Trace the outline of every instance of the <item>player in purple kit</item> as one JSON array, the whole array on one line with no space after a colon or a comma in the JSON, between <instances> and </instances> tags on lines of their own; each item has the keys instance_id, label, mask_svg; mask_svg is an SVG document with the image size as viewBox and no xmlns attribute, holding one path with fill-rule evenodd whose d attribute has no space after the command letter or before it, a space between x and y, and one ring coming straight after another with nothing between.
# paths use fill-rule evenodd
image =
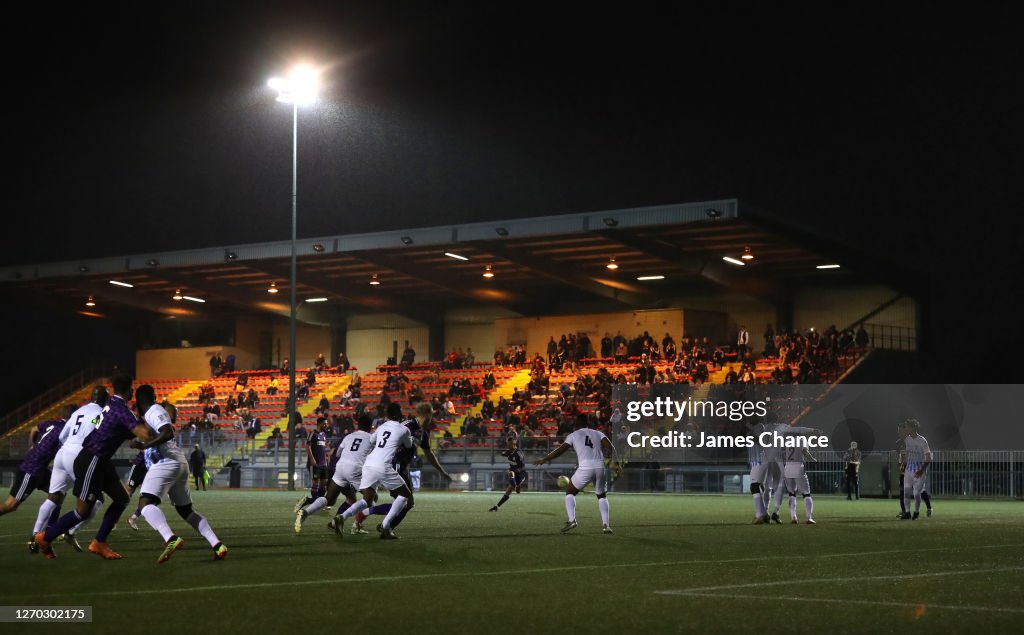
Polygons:
<instances>
[{"instance_id":1,"label":"player in purple kit","mask_svg":"<svg viewBox=\"0 0 1024 635\"><path fill-rule=\"evenodd\" d=\"M328 470L327 453L328 443L326 434L328 426L326 418L319 418L315 429L311 431L307 439L307 467L310 471L311 479L311 487L310 494L297 502L293 511L297 513L321 497L325 495L328 481L332 473Z\"/></svg>"},{"instance_id":2,"label":"player in purple kit","mask_svg":"<svg viewBox=\"0 0 1024 635\"><path fill-rule=\"evenodd\" d=\"M33 436L38 441L28 451L15 472L15 478L7 500L0 505L0 516L16 511L36 488L48 488L51 476L49 465L61 447L60 436L65 424L65 418L41 422L33 432ZM63 414L66 418L75 407L65 407Z\"/></svg>"},{"instance_id":3,"label":"player in purple kit","mask_svg":"<svg viewBox=\"0 0 1024 635\"><path fill-rule=\"evenodd\" d=\"M103 410L98 428L86 438L74 464L75 476L74 492L78 500L75 510L61 517L57 522L35 536L35 541L49 560L56 557L50 545L54 539L87 518L101 492L107 494L111 499L95 537L88 547L89 551L107 559L121 559L120 555L112 550L106 541L127 505L129 498L119 479L111 458L122 444L133 437L145 441L151 440L152 436L147 425L139 422L126 403L132 392L132 378L125 374L119 374L112 379L114 393Z\"/></svg>"}]
</instances>

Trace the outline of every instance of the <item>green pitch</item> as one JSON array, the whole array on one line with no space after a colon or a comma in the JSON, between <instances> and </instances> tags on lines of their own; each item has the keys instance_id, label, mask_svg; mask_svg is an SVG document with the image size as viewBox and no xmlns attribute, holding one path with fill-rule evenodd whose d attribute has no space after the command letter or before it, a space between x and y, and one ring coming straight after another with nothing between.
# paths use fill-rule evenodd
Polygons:
<instances>
[{"instance_id":1,"label":"green pitch","mask_svg":"<svg viewBox=\"0 0 1024 635\"><path fill-rule=\"evenodd\" d=\"M231 551L226 561L215 562L205 542L172 511L167 518L187 543L166 565L155 564L163 543L143 520L135 534L122 523L109 542L125 559L109 562L57 542L58 560L46 561L23 547L41 497L33 496L21 510L0 520L0 605L92 605L94 624L57 627L68 632L141 633L397 633L644 633L795 633L1020 632L1024 621L1024 505L1011 502L936 501L936 516L918 521L896 521L897 502L816 498L816 525L752 526L750 497L611 494L613 535L602 535L594 496L579 496L578 529L563 536L564 497L554 494L516 495L495 514L486 510L499 499L499 493L420 493L416 507L399 530L400 541L380 541L375 534L338 538L326 530L327 514L313 517L299 536L293 535L291 510L298 493L213 490L194 494L197 510L206 515ZM2 632L51 632L53 626L4 624Z\"/></svg>"}]
</instances>

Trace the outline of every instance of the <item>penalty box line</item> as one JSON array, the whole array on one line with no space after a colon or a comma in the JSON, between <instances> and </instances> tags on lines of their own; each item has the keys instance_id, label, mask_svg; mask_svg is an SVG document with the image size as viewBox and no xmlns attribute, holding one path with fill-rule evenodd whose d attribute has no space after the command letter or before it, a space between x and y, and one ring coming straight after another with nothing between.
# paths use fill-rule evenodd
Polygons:
<instances>
[{"instance_id":1,"label":"penalty box line","mask_svg":"<svg viewBox=\"0 0 1024 635\"><path fill-rule=\"evenodd\" d=\"M701 564L716 564L750 562L762 562L768 560L790 559L794 556L761 556L748 558L705 560L684 560L638 563L621 563L491 571L478 571L431 573L368 577L229 584L184 587L178 588L154 588L125 591L79 591L68 593L8 595L12 598L56 598L110 596L173 593L193 593L199 591L211 591L333 584L385 582L394 581L472 577L508 576L519 574L538 574L630 568L683 566ZM848 557L874 553L881 554L908 553L924 551L1007 548L1024 546L1019 544L985 546L911 549L874 552L857 552L816 556L810 555L804 557L811 559L821 557ZM684 595L688 592L698 592L718 587L708 587L689 590L667 591L657 593ZM747 585L721 587L725 589L738 588ZM1006 570L1024 570L1020 568ZM922 574L911 574L918 577Z\"/></svg>"},{"instance_id":2,"label":"penalty box line","mask_svg":"<svg viewBox=\"0 0 1024 635\"><path fill-rule=\"evenodd\" d=\"M775 581L712 586L673 590L655 591L656 595L768 601L799 601L817 603L857 604L911 608L933 608L937 609L1017 613L1024 613L1024 609L963 605L946 605L926 603L913 603L878 600L861 600L791 596L776 596L723 594L719 591L732 591L744 589L805 584L837 584L856 583L868 581L885 581L982 574L986 574L1024 571L1024 567L1006 567L965 570L956 570L910 574L899 574L851 577L815 578L803 578Z\"/></svg>"}]
</instances>

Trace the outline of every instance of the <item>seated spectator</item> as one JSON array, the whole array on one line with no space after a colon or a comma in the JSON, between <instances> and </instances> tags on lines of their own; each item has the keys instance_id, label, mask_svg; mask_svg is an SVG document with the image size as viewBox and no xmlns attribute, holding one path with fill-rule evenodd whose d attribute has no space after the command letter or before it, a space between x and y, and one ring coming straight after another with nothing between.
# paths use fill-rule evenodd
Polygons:
<instances>
[{"instance_id":1,"label":"seated spectator","mask_svg":"<svg viewBox=\"0 0 1024 635\"><path fill-rule=\"evenodd\" d=\"M254 409L259 403L259 396L254 388L250 388L246 395L246 407L250 409Z\"/></svg>"},{"instance_id":2,"label":"seated spectator","mask_svg":"<svg viewBox=\"0 0 1024 635\"><path fill-rule=\"evenodd\" d=\"M298 399L308 399L310 392L310 386L307 380L302 380L297 389L296 395Z\"/></svg>"},{"instance_id":3,"label":"seated spectator","mask_svg":"<svg viewBox=\"0 0 1024 635\"><path fill-rule=\"evenodd\" d=\"M271 396L277 394L279 389L279 382L277 377L272 377L272 378L268 385L267 390L267 394Z\"/></svg>"},{"instance_id":4,"label":"seated spectator","mask_svg":"<svg viewBox=\"0 0 1024 635\"><path fill-rule=\"evenodd\" d=\"M323 372L327 370L328 365L323 353L320 353L314 362L314 368L315 372Z\"/></svg>"},{"instance_id":5,"label":"seated spectator","mask_svg":"<svg viewBox=\"0 0 1024 635\"><path fill-rule=\"evenodd\" d=\"M346 372L351 368L350 363L345 353L341 352L339 355L338 360L337 369L342 372Z\"/></svg>"},{"instance_id":6,"label":"seated spectator","mask_svg":"<svg viewBox=\"0 0 1024 635\"><path fill-rule=\"evenodd\" d=\"M317 411L325 416L329 413L330 405L329 401L326 395L322 395L318 405Z\"/></svg>"},{"instance_id":7,"label":"seated spectator","mask_svg":"<svg viewBox=\"0 0 1024 635\"><path fill-rule=\"evenodd\" d=\"M311 367L306 374L306 381L310 387L315 386L316 382L316 371Z\"/></svg>"},{"instance_id":8,"label":"seated spectator","mask_svg":"<svg viewBox=\"0 0 1024 635\"><path fill-rule=\"evenodd\" d=\"M289 361L286 357L280 364L279 370L282 375L290 373L290 365Z\"/></svg>"}]
</instances>

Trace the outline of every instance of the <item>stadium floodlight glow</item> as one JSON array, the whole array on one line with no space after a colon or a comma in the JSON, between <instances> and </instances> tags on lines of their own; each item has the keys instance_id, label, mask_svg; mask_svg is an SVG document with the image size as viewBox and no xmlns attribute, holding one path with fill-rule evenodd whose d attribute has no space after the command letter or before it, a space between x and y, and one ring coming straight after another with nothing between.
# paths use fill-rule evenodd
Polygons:
<instances>
[{"instance_id":1,"label":"stadium floodlight glow","mask_svg":"<svg viewBox=\"0 0 1024 635\"><path fill-rule=\"evenodd\" d=\"M203 299L196 297L185 295L182 296L183 299L198 303L204 303L207 302Z\"/></svg>"},{"instance_id":2,"label":"stadium floodlight glow","mask_svg":"<svg viewBox=\"0 0 1024 635\"><path fill-rule=\"evenodd\" d=\"M122 287L129 288L134 288L134 285L129 283L124 282L115 280L108 280L109 284Z\"/></svg>"},{"instance_id":3,"label":"stadium floodlight glow","mask_svg":"<svg viewBox=\"0 0 1024 635\"><path fill-rule=\"evenodd\" d=\"M77 270L81 273L85 273L89 271L89 267L88 266L83 264Z\"/></svg>"},{"instance_id":4,"label":"stadium floodlight glow","mask_svg":"<svg viewBox=\"0 0 1024 635\"><path fill-rule=\"evenodd\" d=\"M410 245L414 243L414 239L408 236L402 236L401 239L400 239L402 243L406 245Z\"/></svg>"},{"instance_id":5,"label":"stadium floodlight glow","mask_svg":"<svg viewBox=\"0 0 1024 635\"><path fill-rule=\"evenodd\" d=\"M665 278L665 275L650 275L646 276L640 276L636 278L638 281L642 281L661 280Z\"/></svg>"},{"instance_id":6,"label":"stadium floodlight glow","mask_svg":"<svg viewBox=\"0 0 1024 635\"><path fill-rule=\"evenodd\" d=\"M85 304L85 306L89 307L93 307L97 305L96 304L92 295L90 295L87 300Z\"/></svg>"},{"instance_id":7,"label":"stadium floodlight glow","mask_svg":"<svg viewBox=\"0 0 1024 635\"><path fill-rule=\"evenodd\" d=\"M237 253L229 250L225 252L225 261L233 261L237 259L238 258Z\"/></svg>"},{"instance_id":8,"label":"stadium floodlight glow","mask_svg":"<svg viewBox=\"0 0 1024 635\"><path fill-rule=\"evenodd\" d=\"M741 255L741 259L745 261L750 261L754 259L754 256L749 246L745 246L743 254Z\"/></svg>"},{"instance_id":9,"label":"stadium floodlight glow","mask_svg":"<svg viewBox=\"0 0 1024 635\"><path fill-rule=\"evenodd\" d=\"M182 293L180 289L177 289L172 297L173 300L179 301L183 299L183 297Z\"/></svg>"},{"instance_id":10,"label":"stadium floodlight glow","mask_svg":"<svg viewBox=\"0 0 1024 635\"><path fill-rule=\"evenodd\" d=\"M721 217L722 214L720 210L712 208L704 209L705 214L712 219Z\"/></svg>"},{"instance_id":11,"label":"stadium floodlight glow","mask_svg":"<svg viewBox=\"0 0 1024 635\"><path fill-rule=\"evenodd\" d=\"M460 476L460 481L463 483L468 483L470 479L470 475L467 473L462 473Z\"/></svg>"},{"instance_id":12,"label":"stadium floodlight glow","mask_svg":"<svg viewBox=\"0 0 1024 635\"><path fill-rule=\"evenodd\" d=\"M286 78L274 77L267 81L267 86L278 92L277 101L290 104L305 105L315 102L319 91L319 71L311 65L305 64L300 64L293 67Z\"/></svg>"},{"instance_id":13,"label":"stadium floodlight glow","mask_svg":"<svg viewBox=\"0 0 1024 635\"><path fill-rule=\"evenodd\" d=\"M489 279L494 277L495 275L492 268L492 265L489 264L485 266L485 269L481 276Z\"/></svg>"},{"instance_id":14,"label":"stadium floodlight glow","mask_svg":"<svg viewBox=\"0 0 1024 635\"><path fill-rule=\"evenodd\" d=\"M740 266L745 266L746 263L740 260L726 256L722 258L723 260L732 264Z\"/></svg>"},{"instance_id":15,"label":"stadium floodlight glow","mask_svg":"<svg viewBox=\"0 0 1024 635\"><path fill-rule=\"evenodd\" d=\"M614 257L611 257L606 265L606 268L610 270L615 270L619 268L619 266Z\"/></svg>"},{"instance_id":16,"label":"stadium floodlight glow","mask_svg":"<svg viewBox=\"0 0 1024 635\"><path fill-rule=\"evenodd\" d=\"M276 282L272 282L270 286L267 290L267 292L271 294L275 294L279 292L279 291L276 287Z\"/></svg>"},{"instance_id":17,"label":"stadium floodlight glow","mask_svg":"<svg viewBox=\"0 0 1024 635\"><path fill-rule=\"evenodd\" d=\"M374 273L373 273L369 282L370 286L379 286L381 283L378 277L378 274Z\"/></svg>"},{"instance_id":18,"label":"stadium floodlight glow","mask_svg":"<svg viewBox=\"0 0 1024 635\"><path fill-rule=\"evenodd\" d=\"M825 265L820 265L816 266L816 269L822 270L829 269L836 269L840 268L840 264L827 264Z\"/></svg>"},{"instance_id":19,"label":"stadium floodlight glow","mask_svg":"<svg viewBox=\"0 0 1024 635\"><path fill-rule=\"evenodd\" d=\"M468 257L458 254L450 252L444 252L444 255L449 257L455 259L463 261L469 261Z\"/></svg>"},{"instance_id":20,"label":"stadium floodlight glow","mask_svg":"<svg viewBox=\"0 0 1024 635\"><path fill-rule=\"evenodd\" d=\"M148 266L155 267L159 265L159 261L154 258L152 258L147 260L147 264Z\"/></svg>"},{"instance_id":21,"label":"stadium floodlight glow","mask_svg":"<svg viewBox=\"0 0 1024 635\"><path fill-rule=\"evenodd\" d=\"M329 299L326 297L314 297L310 298L306 298L305 302L310 303L316 303L325 302Z\"/></svg>"},{"instance_id":22,"label":"stadium floodlight glow","mask_svg":"<svg viewBox=\"0 0 1024 635\"><path fill-rule=\"evenodd\" d=\"M317 253L321 253L325 251L325 247L321 244L320 243L316 243L312 245L312 249Z\"/></svg>"}]
</instances>

